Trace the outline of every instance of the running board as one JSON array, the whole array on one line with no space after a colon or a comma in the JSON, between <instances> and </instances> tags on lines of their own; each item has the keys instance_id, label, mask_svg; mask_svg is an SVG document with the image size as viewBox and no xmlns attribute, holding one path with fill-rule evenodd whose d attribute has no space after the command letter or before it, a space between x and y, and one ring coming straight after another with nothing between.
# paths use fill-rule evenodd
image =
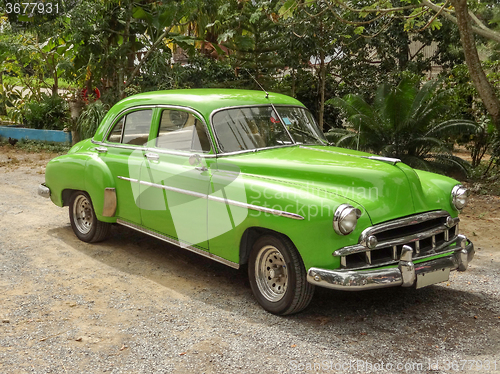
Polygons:
<instances>
[{"instance_id":1,"label":"running board","mask_svg":"<svg viewBox=\"0 0 500 374\"><path fill-rule=\"evenodd\" d=\"M231 261L230 261L206 251L181 242L177 240L151 230L145 228L136 224L125 221L121 219L117 219L117 223L124 226L156 238L166 242L172 244L200 255L206 257L235 269L239 269L240 265Z\"/></svg>"}]
</instances>

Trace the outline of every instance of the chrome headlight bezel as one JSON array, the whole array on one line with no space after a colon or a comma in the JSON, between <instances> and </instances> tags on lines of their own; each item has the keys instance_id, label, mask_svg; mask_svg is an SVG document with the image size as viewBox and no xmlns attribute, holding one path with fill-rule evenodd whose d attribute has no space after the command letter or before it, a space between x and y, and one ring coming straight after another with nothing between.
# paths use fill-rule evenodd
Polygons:
<instances>
[{"instance_id":1,"label":"chrome headlight bezel","mask_svg":"<svg viewBox=\"0 0 500 374\"><path fill-rule=\"evenodd\" d=\"M455 186L454 186L451 193L451 199L452 205L457 211L461 211L467 204L468 202L469 192L467 188L460 184Z\"/></svg>"},{"instance_id":2,"label":"chrome headlight bezel","mask_svg":"<svg viewBox=\"0 0 500 374\"><path fill-rule=\"evenodd\" d=\"M340 235L344 236L349 234L355 230L357 223L358 218L361 216L361 212L359 209L355 208L349 204L341 204L336 210L334 215L333 222L333 227L335 232Z\"/></svg>"}]
</instances>

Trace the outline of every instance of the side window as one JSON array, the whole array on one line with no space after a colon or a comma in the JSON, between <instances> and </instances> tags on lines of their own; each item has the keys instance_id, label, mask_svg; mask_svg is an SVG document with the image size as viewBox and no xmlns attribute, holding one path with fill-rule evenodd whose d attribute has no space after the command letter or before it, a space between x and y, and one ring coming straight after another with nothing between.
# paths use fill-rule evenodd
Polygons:
<instances>
[{"instance_id":1,"label":"side window","mask_svg":"<svg viewBox=\"0 0 500 374\"><path fill-rule=\"evenodd\" d=\"M203 124L192 113L176 110L165 110L162 111L158 135L156 141L156 147L173 150L191 151L210 152L210 143Z\"/></svg>"},{"instance_id":2,"label":"side window","mask_svg":"<svg viewBox=\"0 0 500 374\"><path fill-rule=\"evenodd\" d=\"M122 116L118 122L116 123L108 137L108 141L111 142L116 143L120 143L123 129L123 125L125 121L125 116Z\"/></svg>"},{"instance_id":3,"label":"side window","mask_svg":"<svg viewBox=\"0 0 500 374\"><path fill-rule=\"evenodd\" d=\"M110 142L135 145L143 145L147 143L151 124L152 114L151 108L146 110L140 110L129 113L121 118L115 125L108 138L109 143Z\"/></svg>"}]
</instances>

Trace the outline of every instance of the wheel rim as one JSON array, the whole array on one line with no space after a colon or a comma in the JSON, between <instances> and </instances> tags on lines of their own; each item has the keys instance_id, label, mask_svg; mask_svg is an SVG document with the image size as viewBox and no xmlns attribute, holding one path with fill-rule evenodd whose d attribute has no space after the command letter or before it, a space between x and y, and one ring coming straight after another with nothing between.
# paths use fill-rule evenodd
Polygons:
<instances>
[{"instance_id":1,"label":"wheel rim","mask_svg":"<svg viewBox=\"0 0 500 374\"><path fill-rule=\"evenodd\" d=\"M75 200L73 207L73 213L74 221L75 225L79 232L83 234L87 234L91 230L94 216L93 211L92 205L87 197L83 195L79 195Z\"/></svg>"},{"instance_id":2,"label":"wheel rim","mask_svg":"<svg viewBox=\"0 0 500 374\"><path fill-rule=\"evenodd\" d=\"M288 274L286 264L280 251L275 247L270 245L262 247L259 251L255 265L255 272L256 282L260 292L268 301L275 302L281 300L284 296L287 288Z\"/></svg>"}]
</instances>

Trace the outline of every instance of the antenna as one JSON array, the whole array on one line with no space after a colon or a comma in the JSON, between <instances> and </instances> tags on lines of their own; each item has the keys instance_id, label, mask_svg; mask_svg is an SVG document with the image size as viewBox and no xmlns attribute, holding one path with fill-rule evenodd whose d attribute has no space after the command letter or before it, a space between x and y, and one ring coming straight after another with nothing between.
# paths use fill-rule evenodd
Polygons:
<instances>
[{"instance_id":1,"label":"antenna","mask_svg":"<svg viewBox=\"0 0 500 374\"><path fill-rule=\"evenodd\" d=\"M359 127L357 141L357 146L356 150L359 151L359 144L361 129L361 122Z\"/></svg>"},{"instance_id":2,"label":"antenna","mask_svg":"<svg viewBox=\"0 0 500 374\"><path fill-rule=\"evenodd\" d=\"M262 86L257 80L248 70L249 69L244 68L245 70L257 84L261 89L262 91L266 93L266 98L270 97L269 96L269 94Z\"/></svg>"}]
</instances>

